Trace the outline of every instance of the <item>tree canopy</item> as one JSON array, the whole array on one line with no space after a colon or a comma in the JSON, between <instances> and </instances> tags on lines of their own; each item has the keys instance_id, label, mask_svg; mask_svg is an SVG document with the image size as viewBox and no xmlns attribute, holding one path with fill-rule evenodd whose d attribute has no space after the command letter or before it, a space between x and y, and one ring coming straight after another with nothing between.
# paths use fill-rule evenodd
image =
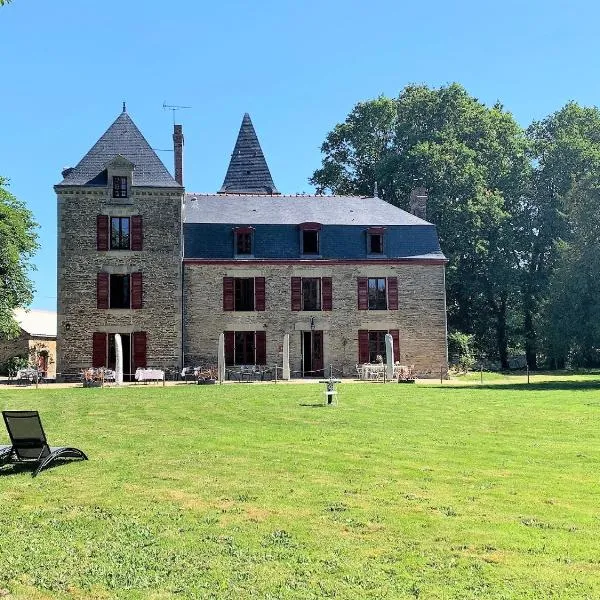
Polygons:
<instances>
[{"instance_id":1,"label":"tree canopy","mask_svg":"<svg viewBox=\"0 0 600 600\"><path fill-rule=\"evenodd\" d=\"M28 305L32 301L33 287L28 275L29 271L32 267L30 260L38 247L36 230L37 226L31 213L24 204L8 191L6 180L0 177L0 336L10 336L16 332L16 324L13 317L13 309L19 307Z\"/></svg>"},{"instance_id":2,"label":"tree canopy","mask_svg":"<svg viewBox=\"0 0 600 600\"><path fill-rule=\"evenodd\" d=\"M469 94L461 85L453 84L435 89L423 85L406 87L396 99L383 97L357 104L342 124L337 124L322 143L323 161L310 180L320 192L330 191L339 194L371 194L376 180L384 200L406 209L411 189L422 186L428 190L427 219L437 225L442 249L449 259L447 273L448 319L450 329L473 335L479 353L495 358L506 368L511 351L525 351L529 364L535 369L538 354L549 358L549 347L541 344L542 332L548 325L543 308L548 300L550 278L558 258L558 244L569 229L565 199L577 181L591 173L600 173L600 111L570 103L558 112L524 130L500 103L488 107Z\"/></svg>"}]
</instances>

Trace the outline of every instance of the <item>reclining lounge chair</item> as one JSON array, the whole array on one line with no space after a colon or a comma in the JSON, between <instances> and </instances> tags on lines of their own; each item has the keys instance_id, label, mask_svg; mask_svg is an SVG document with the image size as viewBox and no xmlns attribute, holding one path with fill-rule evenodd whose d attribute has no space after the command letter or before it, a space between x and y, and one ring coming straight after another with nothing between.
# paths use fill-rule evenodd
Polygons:
<instances>
[{"instance_id":1,"label":"reclining lounge chair","mask_svg":"<svg viewBox=\"0 0 600 600\"><path fill-rule=\"evenodd\" d=\"M38 411L3 411L3 416L12 444L11 446L0 446L0 467L6 464L28 463L36 465L31 477L36 476L41 470L57 459L76 458L87 460L87 456L80 450L70 447L50 447L47 442L40 419Z\"/></svg>"}]
</instances>

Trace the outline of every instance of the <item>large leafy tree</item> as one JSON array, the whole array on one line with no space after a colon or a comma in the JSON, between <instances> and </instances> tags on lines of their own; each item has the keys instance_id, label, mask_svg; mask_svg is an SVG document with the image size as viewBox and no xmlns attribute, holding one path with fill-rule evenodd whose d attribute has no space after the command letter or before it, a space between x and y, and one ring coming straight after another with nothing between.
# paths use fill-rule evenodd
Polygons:
<instances>
[{"instance_id":1,"label":"large leafy tree","mask_svg":"<svg viewBox=\"0 0 600 600\"><path fill-rule=\"evenodd\" d=\"M582 107L572 101L548 117L531 125L527 131L535 170L527 196L527 216L529 220L524 230L526 241L522 264L523 268L521 289L525 346L529 364L535 366L536 356L540 349L539 334L549 328L555 332L553 324L543 320L544 308L548 293L548 287L559 255L563 264L562 273L566 272L564 265L566 258L563 242L568 241L573 230L571 220L580 214L569 205L577 197L573 189L586 179L589 190L589 177L600 176L600 110L594 107ZM555 367L564 361L564 354L561 350L556 355L557 344L552 342L545 350L547 360ZM556 291L559 279L554 279L553 292L556 300ZM555 310L554 314L560 321L560 315ZM564 288L574 291L573 285Z\"/></svg>"},{"instance_id":2,"label":"large leafy tree","mask_svg":"<svg viewBox=\"0 0 600 600\"><path fill-rule=\"evenodd\" d=\"M600 174L594 173L585 176L571 187L565 197L568 225L565 238L557 244L556 268L550 277L549 296L546 312L548 318L545 339L551 364L555 367L562 367L568 359L574 366L597 367L600 363L600 272L600 222L596 217L600 201Z\"/></svg>"},{"instance_id":3,"label":"large leafy tree","mask_svg":"<svg viewBox=\"0 0 600 600\"><path fill-rule=\"evenodd\" d=\"M32 299L33 287L28 275L31 266L30 259L38 247L36 230L37 226L31 213L24 204L8 191L6 180L0 177L0 336L10 336L16 332L16 325L12 316L14 308L29 304Z\"/></svg>"},{"instance_id":4,"label":"large leafy tree","mask_svg":"<svg viewBox=\"0 0 600 600\"><path fill-rule=\"evenodd\" d=\"M426 187L429 193L428 218L438 226L442 247L449 259L447 274L449 325L455 329L476 334L480 350L490 352L499 358L503 367L507 367L510 336L518 323L512 316L519 297L517 293L522 240L520 235L524 194L530 174L526 137L512 116L499 105L488 107L469 95L462 86L455 84L437 89L421 86L409 86L395 99L383 98L358 104L343 123L337 125L328 135L322 147L324 165L313 174L311 181L320 191L330 190L335 193L369 194L377 180L385 200L406 208L411 189L417 185Z\"/></svg>"}]
</instances>

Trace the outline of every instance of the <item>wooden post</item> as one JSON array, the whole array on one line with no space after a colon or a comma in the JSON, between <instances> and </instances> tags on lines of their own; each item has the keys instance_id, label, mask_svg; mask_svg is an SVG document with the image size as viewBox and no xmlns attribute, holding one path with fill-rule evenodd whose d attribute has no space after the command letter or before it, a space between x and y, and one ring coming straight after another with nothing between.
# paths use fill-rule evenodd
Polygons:
<instances>
[{"instance_id":1,"label":"wooden post","mask_svg":"<svg viewBox=\"0 0 600 600\"><path fill-rule=\"evenodd\" d=\"M443 385L443 366L440 366L440 384Z\"/></svg>"}]
</instances>

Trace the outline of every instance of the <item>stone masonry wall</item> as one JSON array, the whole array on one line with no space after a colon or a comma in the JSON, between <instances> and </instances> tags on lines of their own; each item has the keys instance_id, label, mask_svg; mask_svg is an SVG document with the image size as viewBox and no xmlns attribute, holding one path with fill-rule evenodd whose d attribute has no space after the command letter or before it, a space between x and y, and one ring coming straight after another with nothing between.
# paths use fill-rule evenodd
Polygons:
<instances>
[{"instance_id":1,"label":"stone masonry wall","mask_svg":"<svg viewBox=\"0 0 600 600\"><path fill-rule=\"evenodd\" d=\"M216 363L218 335L225 330L245 331L266 330L267 365L282 364L282 358L278 351L285 333L290 333L290 371L301 371L301 332L310 330L311 316L314 320L315 330L324 330L324 363L327 370L331 363L335 372L354 377L358 356L358 329L380 330L400 329L400 364L414 365L420 376L439 376L440 370L447 371L446 317L444 265L392 264L345 264L322 266L313 263L310 267L300 263L296 265L253 264L249 265L184 264L184 361L186 365ZM259 312L223 312L223 280L224 276L239 277L266 277L266 310ZM291 311L291 276L312 277L332 277L333 311ZM357 280L358 276L373 277L398 276L398 310L359 311L357 307Z\"/></svg>"},{"instance_id":2,"label":"stone masonry wall","mask_svg":"<svg viewBox=\"0 0 600 600\"><path fill-rule=\"evenodd\" d=\"M65 377L72 376L92 365L92 337L94 332L123 333L147 331L147 365L160 368L179 367L181 351L181 216L182 190L132 187L129 199L112 199L110 188L74 187L70 188L57 188L58 202L58 302L57 371ZM96 278L99 271L123 274L140 271L143 275L143 309L97 309ZM97 251L96 222L98 214L123 217L141 214L143 221L143 251L120 250Z\"/></svg>"}]
</instances>

